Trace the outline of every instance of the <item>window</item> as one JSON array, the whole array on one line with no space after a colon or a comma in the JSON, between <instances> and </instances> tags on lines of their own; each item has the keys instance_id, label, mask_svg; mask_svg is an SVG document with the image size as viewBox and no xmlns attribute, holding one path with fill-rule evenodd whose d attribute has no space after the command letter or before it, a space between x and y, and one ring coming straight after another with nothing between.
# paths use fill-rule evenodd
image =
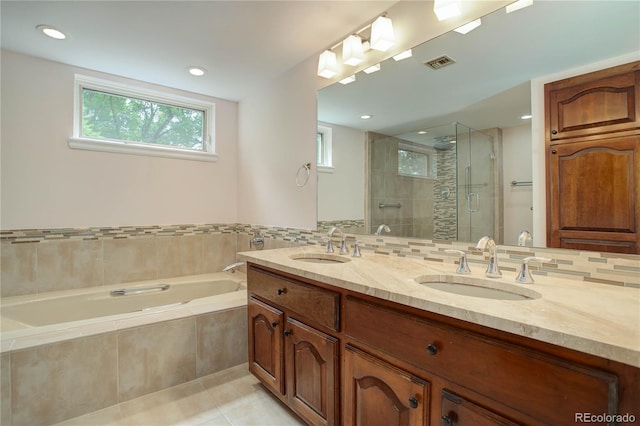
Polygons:
<instances>
[{"instance_id":1,"label":"window","mask_svg":"<svg viewBox=\"0 0 640 426\"><path fill-rule=\"evenodd\" d=\"M333 172L332 155L332 128L324 126L318 125L317 128L317 163L318 171L331 173Z\"/></svg>"},{"instance_id":2,"label":"window","mask_svg":"<svg viewBox=\"0 0 640 426\"><path fill-rule=\"evenodd\" d=\"M168 157L208 161L216 161L213 136L214 104L157 91L132 87L109 81L76 75L74 130L74 136L68 141L71 148Z\"/></svg>"},{"instance_id":3,"label":"window","mask_svg":"<svg viewBox=\"0 0 640 426\"><path fill-rule=\"evenodd\" d=\"M398 173L399 175L423 178L436 178L436 153L432 148L419 146L400 144L398 147Z\"/></svg>"}]
</instances>

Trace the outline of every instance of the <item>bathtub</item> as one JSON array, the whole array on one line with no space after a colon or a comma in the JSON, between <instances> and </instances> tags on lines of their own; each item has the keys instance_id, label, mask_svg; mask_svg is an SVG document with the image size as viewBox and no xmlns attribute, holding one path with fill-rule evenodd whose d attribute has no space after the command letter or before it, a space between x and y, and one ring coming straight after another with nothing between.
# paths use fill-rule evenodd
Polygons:
<instances>
[{"instance_id":1,"label":"bathtub","mask_svg":"<svg viewBox=\"0 0 640 426\"><path fill-rule=\"evenodd\" d=\"M2 389L13 389L3 393L3 407L10 407L11 424L52 424L97 410L247 362L246 313L247 298L245 273L238 272L199 275L5 298L1 302ZM61 401L53 405L42 403L54 395Z\"/></svg>"}]
</instances>

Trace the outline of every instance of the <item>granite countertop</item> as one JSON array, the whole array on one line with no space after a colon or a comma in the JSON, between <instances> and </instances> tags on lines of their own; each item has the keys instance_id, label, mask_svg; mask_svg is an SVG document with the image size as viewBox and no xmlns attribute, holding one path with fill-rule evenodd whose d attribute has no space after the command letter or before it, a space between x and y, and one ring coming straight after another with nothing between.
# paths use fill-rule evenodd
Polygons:
<instances>
[{"instance_id":1,"label":"granite countertop","mask_svg":"<svg viewBox=\"0 0 640 426\"><path fill-rule=\"evenodd\" d=\"M455 265L434 263L429 261L378 254L365 253L359 258L339 256L349 260L345 263L312 263L293 259L299 256L325 256L321 246L305 246L280 249L245 252L239 253L239 259L318 281L337 287L395 302L564 347L634 366L640 368L640 289L534 275L534 284L517 284L514 272L503 272L503 277L498 279L485 278L484 268L474 267L470 275L455 274ZM419 280L440 280L497 287L534 297L527 300L501 300L453 294L420 284Z\"/></svg>"}]
</instances>

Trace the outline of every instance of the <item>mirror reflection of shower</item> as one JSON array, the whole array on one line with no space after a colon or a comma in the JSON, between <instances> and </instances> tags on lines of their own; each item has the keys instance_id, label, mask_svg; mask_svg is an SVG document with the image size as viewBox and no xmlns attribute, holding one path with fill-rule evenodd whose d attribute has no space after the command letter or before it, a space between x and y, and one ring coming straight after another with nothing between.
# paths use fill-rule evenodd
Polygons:
<instances>
[{"instance_id":1,"label":"mirror reflection of shower","mask_svg":"<svg viewBox=\"0 0 640 426\"><path fill-rule=\"evenodd\" d=\"M365 225L369 233L374 233L381 222L391 226L393 235L442 240L474 241L486 234L494 235L497 241L501 240L498 212L501 198L500 171L501 129L489 129L478 131L458 123L453 123L395 136L387 136L371 132L367 133L367 195ZM398 205L402 208L384 208Z\"/></svg>"}]
</instances>

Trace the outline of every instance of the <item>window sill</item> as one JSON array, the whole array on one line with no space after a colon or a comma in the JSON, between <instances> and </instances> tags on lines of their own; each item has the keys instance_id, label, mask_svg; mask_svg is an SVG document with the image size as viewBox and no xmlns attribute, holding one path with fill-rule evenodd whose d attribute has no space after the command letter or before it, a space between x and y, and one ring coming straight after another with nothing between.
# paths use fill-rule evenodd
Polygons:
<instances>
[{"instance_id":1,"label":"window sill","mask_svg":"<svg viewBox=\"0 0 640 426\"><path fill-rule=\"evenodd\" d=\"M218 157L215 153L184 150L180 149L131 143L72 137L68 139L69 148L76 149L107 152L133 155L152 156L181 159L199 161L216 162Z\"/></svg>"},{"instance_id":2,"label":"window sill","mask_svg":"<svg viewBox=\"0 0 640 426\"><path fill-rule=\"evenodd\" d=\"M317 171L320 173L327 173L331 174L334 173L334 167L332 166L327 166L317 164Z\"/></svg>"}]
</instances>

